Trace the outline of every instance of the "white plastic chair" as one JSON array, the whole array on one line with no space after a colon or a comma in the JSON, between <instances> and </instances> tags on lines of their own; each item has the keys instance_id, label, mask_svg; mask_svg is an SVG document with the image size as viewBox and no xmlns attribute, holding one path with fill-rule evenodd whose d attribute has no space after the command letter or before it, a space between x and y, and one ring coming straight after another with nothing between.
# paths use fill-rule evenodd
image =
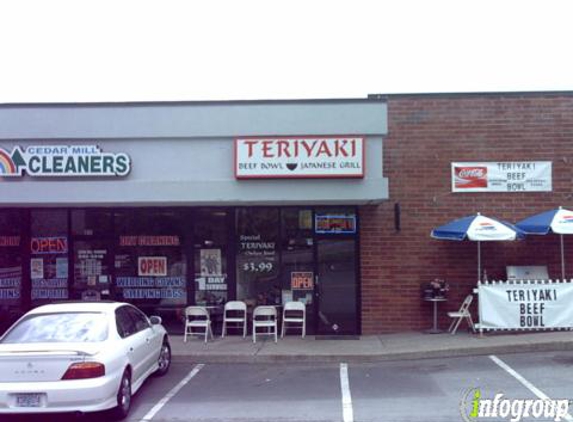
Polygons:
<instances>
[{"instance_id":1,"label":"white plastic chair","mask_svg":"<svg viewBox=\"0 0 573 422\"><path fill-rule=\"evenodd\" d=\"M257 328L265 328L265 331L258 334L274 335L275 343L278 341L277 324L277 312L275 306L259 306L254 309L253 314L253 343L256 343Z\"/></svg>"},{"instance_id":2,"label":"white plastic chair","mask_svg":"<svg viewBox=\"0 0 573 422\"><path fill-rule=\"evenodd\" d=\"M214 337L212 332L210 316L208 311L205 307L197 306L189 306L185 308L185 323L184 342L187 342L187 336L189 335L204 334L204 338L205 344L208 340L208 336ZM194 329L198 329L201 331L194 331Z\"/></svg>"},{"instance_id":3,"label":"white plastic chair","mask_svg":"<svg viewBox=\"0 0 573 422\"><path fill-rule=\"evenodd\" d=\"M467 319L466 320L469 326L472 330L472 332L475 332L475 327L470 313L469 308L473 300L473 295L469 293L464 300L459 310L450 312L447 313L448 317L453 318L448 330L452 335L455 334L459 326L463 319Z\"/></svg>"},{"instance_id":4,"label":"white plastic chair","mask_svg":"<svg viewBox=\"0 0 573 422\"><path fill-rule=\"evenodd\" d=\"M227 326L228 322L234 324L238 327L240 327L242 323L243 331L243 337L246 337L247 329L247 307L245 303L241 301L230 301L225 304L223 314L223 324L221 337L224 338L226 334Z\"/></svg>"},{"instance_id":5,"label":"white plastic chair","mask_svg":"<svg viewBox=\"0 0 573 422\"><path fill-rule=\"evenodd\" d=\"M303 339L305 337L306 329L306 307L304 303L297 301L290 301L285 303L283 310L282 322L281 337L284 337L287 327L287 323L291 324L295 324L295 327L290 327L293 328L301 329Z\"/></svg>"}]
</instances>

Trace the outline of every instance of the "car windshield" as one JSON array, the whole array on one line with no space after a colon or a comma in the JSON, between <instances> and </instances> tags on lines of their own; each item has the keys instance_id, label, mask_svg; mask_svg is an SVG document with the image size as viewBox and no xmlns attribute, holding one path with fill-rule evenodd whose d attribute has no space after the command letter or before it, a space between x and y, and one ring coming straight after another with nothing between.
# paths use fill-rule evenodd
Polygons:
<instances>
[{"instance_id":1,"label":"car windshield","mask_svg":"<svg viewBox=\"0 0 573 422\"><path fill-rule=\"evenodd\" d=\"M71 313L32 314L26 317L10 330L6 334L1 343L38 343L42 342L55 343L78 342L97 342L105 340L108 334L108 324L104 313L88 312L75 312Z\"/></svg>"}]
</instances>

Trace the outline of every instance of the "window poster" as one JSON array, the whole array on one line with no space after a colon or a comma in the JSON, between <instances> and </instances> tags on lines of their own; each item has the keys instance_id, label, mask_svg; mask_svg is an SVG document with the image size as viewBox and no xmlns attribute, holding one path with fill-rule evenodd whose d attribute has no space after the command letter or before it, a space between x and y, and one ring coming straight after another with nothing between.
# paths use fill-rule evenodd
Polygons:
<instances>
[{"instance_id":1,"label":"window poster","mask_svg":"<svg viewBox=\"0 0 573 422\"><path fill-rule=\"evenodd\" d=\"M0 302L15 300L19 300L21 296L21 288L22 270L21 266L16 266L14 267L0 268Z\"/></svg>"},{"instance_id":2,"label":"window poster","mask_svg":"<svg viewBox=\"0 0 573 422\"><path fill-rule=\"evenodd\" d=\"M281 281L279 277L280 233L280 214L278 209L253 209L245 208L238 211L236 246L237 257L236 261L237 281L237 298L253 305L277 305L281 303Z\"/></svg>"},{"instance_id":3,"label":"window poster","mask_svg":"<svg viewBox=\"0 0 573 422\"><path fill-rule=\"evenodd\" d=\"M185 278L180 276L164 277L126 277L122 276L117 278L116 287L120 289L124 300L186 300Z\"/></svg>"},{"instance_id":4,"label":"window poster","mask_svg":"<svg viewBox=\"0 0 573 422\"><path fill-rule=\"evenodd\" d=\"M22 239L20 235L21 225L21 216L19 211L15 210L5 210L0 212L0 325L11 322L14 315L14 311L19 310L22 297L23 260L21 250Z\"/></svg>"},{"instance_id":5,"label":"window poster","mask_svg":"<svg viewBox=\"0 0 573 422\"><path fill-rule=\"evenodd\" d=\"M200 296L205 297L205 301L211 302L216 301L223 295L217 294L217 292L225 292L225 297L227 290L227 275L223 273L222 256L221 249L199 249L200 269L200 275L195 279L197 291L204 293ZM200 302L203 299L199 298Z\"/></svg>"},{"instance_id":6,"label":"window poster","mask_svg":"<svg viewBox=\"0 0 573 422\"><path fill-rule=\"evenodd\" d=\"M80 249L76 251L76 278L84 279L91 276L99 276L103 274L107 266L105 264L105 259L107 255L107 249Z\"/></svg>"},{"instance_id":7,"label":"window poster","mask_svg":"<svg viewBox=\"0 0 573 422\"><path fill-rule=\"evenodd\" d=\"M136 235L123 235L119 237L117 252L114 258L114 264L116 271L115 287L116 297L120 300L137 303L141 305L179 305L187 302L187 287L185 259L181 247L181 241L178 235L156 235L138 234Z\"/></svg>"},{"instance_id":8,"label":"window poster","mask_svg":"<svg viewBox=\"0 0 573 422\"><path fill-rule=\"evenodd\" d=\"M66 257L57 257L56 260L56 278L68 278L68 258Z\"/></svg>"},{"instance_id":9,"label":"window poster","mask_svg":"<svg viewBox=\"0 0 573 422\"><path fill-rule=\"evenodd\" d=\"M41 300L68 299L68 242L66 237L60 236L55 237L34 237L31 241L31 248L32 256L30 260L30 264L32 284L31 297L33 301Z\"/></svg>"},{"instance_id":10,"label":"window poster","mask_svg":"<svg viewBox=\"0 0 573 422\"><path fill-rule=\"evenodd\" d=\"M220 275L222 274L222 270L221 249L200 249L200 260L201 276Z\"/></svg>"},{"instance_id":11,"label":"window poster","mask_svg":"<svg viewBox=\"0 0 573 422\"><path fill-rule=\"evenodd\" d=\"M257 235L241 235L239 245L239 254L241 262L240 270L245 273L258 274L268 274L277 270L278 257L276 249L276 242L265 239L259 234Z\"/></svg>"},{"instance_id":12,"label":"window poster","mask_svg":"<svg viewBox=\"0 0 573 422\"><path fill-rule=\"evenodd\" d=\"M280 304L281 296L280 284L277 278L279 269L278 260L277 242L269 238L265 238L260 234L254 235L240 235L239 240L239 249L237 259L238 274L240 282L238 286L238 295L249 300L253 300L258 304Z\"/></svg>"},{"instance_id":13,"label":"window poster","mask_svg":"<svg viewBox=\"0 0 573 422\"><path fill-rule=\"evenodd\" d=\"M44 262L43 258L31 258L31 279L34 280L39 279L43 279L44 277Z\"/></svg>"},{"instance_id":14,"label":"window poster","mask_svg":"<svg viewBox=\"0 0 573 422\"><path fill-rule=\"evenodd\" d=\"M104 242L95 240L76 240L74 243L74 290L83 298L89 297L95 293L96 298L98 292L102 295L110 295L109 282L111 278L111 270L110 257L108 251L108 247Z\"/></svg>"},{"instance_id":15,"label":"window poster","mask_svg":"<svg viewBox=\"0 0 573 422\"><path fill-rule=\"evenodd\" d=\"M311 230L312 228L312 211L310 210L300 210L298 213L298 229L303 230Z\"/></svg>"}]
</instances>

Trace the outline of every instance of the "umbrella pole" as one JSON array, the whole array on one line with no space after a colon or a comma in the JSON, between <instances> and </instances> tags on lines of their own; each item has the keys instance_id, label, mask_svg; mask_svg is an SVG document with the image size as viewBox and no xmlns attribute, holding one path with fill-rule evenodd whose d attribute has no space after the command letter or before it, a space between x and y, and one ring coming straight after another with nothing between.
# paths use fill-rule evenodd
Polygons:
<instances>
[{"instance_id":1,"label":"umbrella pole","mask_svg":"<svg viewBox=\"0 0 573 422\"><path fill-rule=\"evenodd\" d=\"M565 281L565 270L564 251L564 241L563 234L560 234L561 254L561 263L562 281Z\"/></svg>"},{"instance_id":2,"label":"umbrella pole","mask_svg":"<svg viewBox=\"0 0 573 422\"><path fill-rule=\"evenodd\" d=\"M479 241L477 241L478 253L478 282L481 282L481 242Z\"/></svg>"}]
</instances>

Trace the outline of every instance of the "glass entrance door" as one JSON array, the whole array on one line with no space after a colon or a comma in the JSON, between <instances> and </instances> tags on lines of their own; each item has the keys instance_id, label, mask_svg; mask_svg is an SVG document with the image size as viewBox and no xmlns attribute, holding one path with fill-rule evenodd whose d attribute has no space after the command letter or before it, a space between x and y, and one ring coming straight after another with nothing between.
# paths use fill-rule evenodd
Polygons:
<instances>
[{"instance_id":1,"label":"glass entrance door","mask_svg":"<svg viewBox=\"0 0 573 422\"><path fill-rule=\"evenodd\" d=\"M356 244L354 239L322 239L317 241L317 264L318 276L316 288L317 302L317 335L358 335L357 296L356 258Z\"/></svg>"}]
</instances>

